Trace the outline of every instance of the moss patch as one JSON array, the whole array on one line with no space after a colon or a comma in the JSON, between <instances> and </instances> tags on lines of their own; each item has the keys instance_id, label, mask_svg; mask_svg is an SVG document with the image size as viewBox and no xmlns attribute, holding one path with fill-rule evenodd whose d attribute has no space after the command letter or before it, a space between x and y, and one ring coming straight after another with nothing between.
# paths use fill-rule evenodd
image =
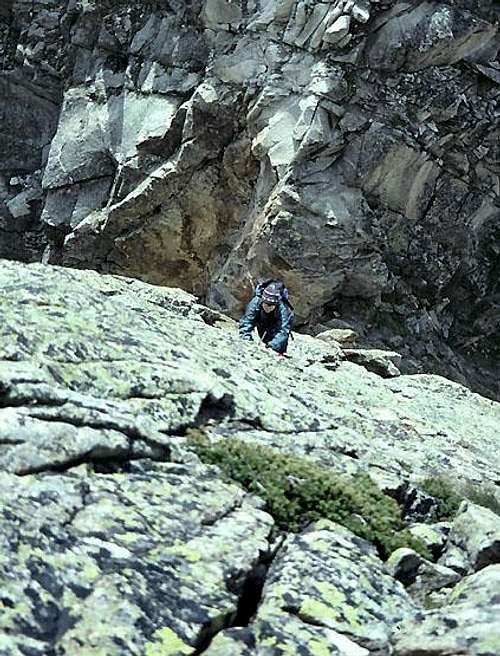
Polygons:
<instances>
[{"instance_id":1,"label":"moss patch","mask_svg":"<svg viewBox=\"0 0 500 656\"><path fill-rule=\"evenodd\" d=\"M188 438L194 450L204 462L219 466L227 479L242 486L248 491L263 498L278 527L287 531L299 531L309 523L325 518L342 525L357 535L373 543L384 558L397 548L405 546L413 548L426 557L430 557L427 548L404 528L400 509L396 501L380 491L368 475L362 474L353 478L337 475L311 460L282 453L271 448L230 438L211 444L202 431L190 431Z\"/></svg>"}]
</instances>

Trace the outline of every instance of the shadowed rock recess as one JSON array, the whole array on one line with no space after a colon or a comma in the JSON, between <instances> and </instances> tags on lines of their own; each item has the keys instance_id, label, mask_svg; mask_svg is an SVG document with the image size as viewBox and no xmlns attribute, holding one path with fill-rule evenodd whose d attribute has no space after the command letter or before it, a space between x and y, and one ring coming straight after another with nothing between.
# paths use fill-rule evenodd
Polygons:
<instances>
[{"instance_id":1,"label":"shadowed rock recess","mask_svg":"<svg viewBox=\"0 0 500 656\"><path fill-rule=\"evenodd\" d=\"M435 500L423 491L423 480L445 476L454 485L485 491L500 506L499 405L437 375L419 375L384 378L348 360L339 344L297 334L287 360L255 343L240 342L234 321L205 308L184 290L156 287L132 279L58 267L0 262L0 656L176 656L202 654L213 656L360 656L394 654L401 656L498 655L500 651L500 518L493 510L466 499L446 522L434 521ZM409 548L397 549L384 564L376 547L336 522L319 518L294 533L278 530L264 502L222 476L219 468L202 463L193 448L193 432L216 445L229 438L304 458L330 475L347 476L355 485L357 476L368 474L380 489L397 500L410 531L428 546L428 559Z\"/></svg>"},{"instance_id":2,"label":"shadowed rock recess","mask_svg":"<svg viewBox=\"0 0 500 656\"><path fill-rule=\"evenodd\" d=\"M391 349L401 354L404 373L439 373L499 400L500 322L499 38L500 4L491 0L3 0L0 13L0 257L48 262L136 277L144 281L187 289L212 307L236 315L248 299L253 282L260 276L284 276L296 301L298 325L312 335L330 328L354 328L364 346Z\"/></svg>"}]
</instances>

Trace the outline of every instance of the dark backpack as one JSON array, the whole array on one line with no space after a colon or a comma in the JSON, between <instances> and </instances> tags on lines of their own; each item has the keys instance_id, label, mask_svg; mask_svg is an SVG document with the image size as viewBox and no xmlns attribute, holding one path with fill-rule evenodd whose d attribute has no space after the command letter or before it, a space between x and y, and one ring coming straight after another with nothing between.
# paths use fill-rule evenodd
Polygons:
<instances>
[{"instance_id":1,"label":"dark backpack","mask_svg":"<svg viewBox=\"0 0 500 656\"><path fill-rule=\"evenodd\" d=\"M281 299L290 309L292 312L294 308L289 300L289 294L288 290L284 284L281 280L274 279L270 279L259 283L256 288L255 293L258 296L262 296L263 291L267 287L272 283L276 285L280 291Z\"/></svg>"}]
</instances>

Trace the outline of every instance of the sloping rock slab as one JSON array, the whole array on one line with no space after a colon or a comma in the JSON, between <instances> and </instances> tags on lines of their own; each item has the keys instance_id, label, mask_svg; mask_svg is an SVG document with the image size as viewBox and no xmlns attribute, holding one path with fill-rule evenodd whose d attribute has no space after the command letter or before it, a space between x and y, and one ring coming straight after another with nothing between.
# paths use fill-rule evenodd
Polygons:
<instances>
[{"instance_id":1,"label":"sloping rock slab","mask_svg":"<svg viewBox=\"0 0 500 656\"><path fill-rule=\"evenodd\" d=\"M192 295L121 278L59 268L0 262L2 301L0 312L0 432L2 468L25 474L55 465L62 468L86 459L155 457L168 460L187 428L205 425L218 437L234 436L310 456L343 472L376 466L401 476L401 469L417 478L452 470L463 480L495 482L500 479L500 454L495 444L500 417L500 406L438 376L402 376L387 381L350 362L340 362L340 348L300 334L290 344L290 358L279 358L257 342L241 342L233 331L207 317ZM22 421L31 428L21 430Z\"/></svg>"},{"instance_id":2,"label":"sloping rock slab","mask_svg":"<svg viewBox=\"0 0 500 656\"><path fill-rule=\"evenodd\" d=\"M301 534L288 537L271 567L264 587L262 600L254 621L249 625L253 632L253 650L249 653L268 656L276 654L352 654L358 656L366 656L370 653L384 653L389 647L389 635L392 627L414 613L415 607L401 584L388 575L371 545L337 524L327 521L320 521ZM235 653L230 651L235 640L246 640L247 646L252 644L247 630L238 635L234 632L216 639L206 653L211 656Z\"/></svg>"},{"instance_id":3,"label":"sloping rock slab","mask_svg":"<svg viewBox=\"0 0 500 656\"><path fill-rule=\"evenodd\" d=\"M220 483L213 468L157 464L136 466L126 473L87 476L79 470L67 475L45 475L18 477L1 472L0 551L0 655L11 656L29 653L38 656L84 653L89 656L144 655L163 643L166 653L192 653L197 645L236 615L239 595L246 578L268 548L267 538L272 526L272 518L243 499L238 488ZM177 645L176 650L167 651L167 644Z\"/></svg>"},{"instance_id":4,"label":"sloping rock slab","mask_svg":"<svg viewBox=\"0 0 500 656\"><path fill-rule=\"evenodd\" d=\"M200 427L219 438L236 437L307 455L327 465L353 471L374 466L400 473L402 462L414 476L452 467L465 478L494 481L500 478L496 433L500 415L499 406L437 376L416 376L385 380L352 363L340 361L338 348L301 335L290 346L290 359L279 358L256 342L247 344L206 315L193 296L120 278L45 266L0 262L0 497L3 501L0 517L0 656L116 655L193 654L224 642L266 654L286 651L316 654L329 650L366 656L366 651L388 650L390 628L416 611L403 587L389 575L369 545L332 523L316 525L300 536L289 536L271 566L259 606L259 590L269 558L270 517L243 496L238 488L221 483L215 470L201 466L184 445L186 429ZM248 628L235 628L256 613Z\"/></svg>"}]
</instances>

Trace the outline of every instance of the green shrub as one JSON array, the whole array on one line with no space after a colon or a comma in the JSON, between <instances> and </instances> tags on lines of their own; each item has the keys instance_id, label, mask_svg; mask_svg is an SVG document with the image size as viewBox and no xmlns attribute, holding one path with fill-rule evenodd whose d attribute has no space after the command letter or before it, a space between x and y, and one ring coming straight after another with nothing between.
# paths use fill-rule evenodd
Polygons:
<instances>
[{"instance_id":1,"label":"green shrub","mask_svg":"<svg viewBox=\"0 0 500 656\"><path fill-rule=\"evenodd\" d=\"M191 431L189 438L192 446L203 462L219 466L227 480L235 482L265 500L267 508L279 528L288 531L298 531L311 522L324 518L337 522L375 545L382 557L387 557L395 548L408 545L426 557L430 556L425 546L406 531L402 522L400 509L396 501L380 491L368 475L364 474L351 478L334 474L330 470L307 459L285 454L271 448L228 438L211 444L201 431Z\"/></svg>"},{"instance_id":2,"label":"green shrub","mask_svg":"<svg viewBox=\"0 0 500 656\"><path fill-rule=\"evenodd\" d=\"M453 485L446 479L442 477L429 477L421 483L422 489L436 499L437 505L435 512L435 518L439 520L444 520L452 518L456 513L460 504L464 497L459 494Z\"/></svg>"},{"instance_id":3,"label":"green shrub","mask_svg":"<svg viewBox=\"0 0 500 656\"><path fill-rule=\"evenodd\" d=\"M486 485L478 487L471 484L467 484L463 488L464 497L479 505L489 509L500 516L500 503L498 500L493 488Z\"/></svg>"},{"instance_id":4,"label":"green shrub","mask_svg":"<svg viewBox=\"0 0 500 656\"><path fill-rule=\"evenodd\" d=\"M438 505L435 513L436 519L444 520L452 518L456 513L461 503L465 498L481 506L488 508L500 516L500 504L496 498L494 491L486 485L480 486L476 486L469 483L453 482L442 476L430 477L424 480L421 485L422 489L435 498Z\"/></svg>"}]
</instances>

